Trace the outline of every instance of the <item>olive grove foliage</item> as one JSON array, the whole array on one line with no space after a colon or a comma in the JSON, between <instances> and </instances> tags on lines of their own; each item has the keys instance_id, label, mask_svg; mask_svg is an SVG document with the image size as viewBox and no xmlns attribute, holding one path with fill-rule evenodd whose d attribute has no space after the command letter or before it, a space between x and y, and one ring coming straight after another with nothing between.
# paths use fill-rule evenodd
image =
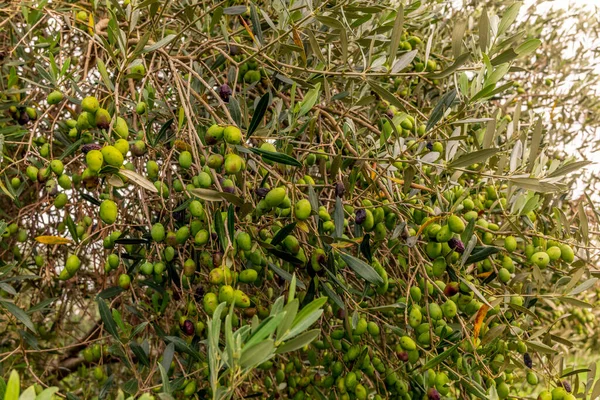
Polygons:
<instances>
[{"instance_id":1,"label":"olive grove foliage","mask_svg":"<svg viewBox=\"0 0 600 400\"><path fill-rule=\"evenodd\" d=\"M489 399L529 396L555 400L600 397L595 365L569 364L567 357L597 346L598 266L596 197L589 195L599 181L587 172L586 156L598 148L599 115L594 51L578 38L597 39L595 14L576 10L538 12L537 4L528 9L519 2L337 1L187 1L130 0L81 2L51 1L0 3L0 283L0 398L200 398Z\"/></svg>"}]
</instances>

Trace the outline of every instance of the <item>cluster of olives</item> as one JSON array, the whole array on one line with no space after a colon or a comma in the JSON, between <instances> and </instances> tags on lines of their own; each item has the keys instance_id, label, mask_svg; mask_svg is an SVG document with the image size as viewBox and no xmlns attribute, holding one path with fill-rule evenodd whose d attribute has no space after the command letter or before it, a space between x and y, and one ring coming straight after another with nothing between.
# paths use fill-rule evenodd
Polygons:
<instances>
[{"instance_id":1,"label":"cluster of olives","mask_svg":"<svg viewBox=\"0 0 600 400\"><path fill-rule=\"evenodd\" d=\"M260 82L262 78L265 73L263 69L258 67L258 62L255 60L249 60L239 66L239 77L242 78L245 83L251 84L255 83Z\"/></svg>"}]
</instances>

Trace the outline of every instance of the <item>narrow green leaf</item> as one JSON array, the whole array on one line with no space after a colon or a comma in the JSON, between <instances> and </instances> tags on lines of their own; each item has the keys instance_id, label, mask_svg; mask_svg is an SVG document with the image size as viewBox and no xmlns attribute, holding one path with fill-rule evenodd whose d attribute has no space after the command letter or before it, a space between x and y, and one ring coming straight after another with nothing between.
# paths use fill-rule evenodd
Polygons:
<instances>
[{"instance_id":1,"label":"narrow green leaf","mask_svg":"<svg viewBox=\"0 0 600 400\"><path fill-rule=\"evenodd\" d=\"M243 349L239 362L243 368L249 368L254 367L271 358L274 354L275 345L273 339L268 339L253 346L246 350L246 348Z\"/></svg>"},{"instance_id":2,"label":"narrow green leaf","mask_svg":"<svg viewBox=\"0 0 600 400\"><path fill-rule=\"evenodd\" d=\"M574 172L592 163L589 161L576 161L564 165L556 169L555 171L548 175L549 179L551 177L553 178L558 177L569 174L569 173Z\"/></svg>"},{"instance_id":3,"label":"narrow green leaf","mask_svg":"<svg viewBox=\"0 0 600 400\"><path fill-rule=\"evenodd\" d=\"M227 107L230 113L232 118L237 126L242 126L242 113L240 105L238 100L234 97L230 97Z\"/></svg>"},{"instance_id":4,"label":"narrow green leaf","mask_svg":"<svg viewBox=\"0 0 600 400\"><path fill-rule=\"evenodd\" d=\"M344 210L341 198L336 195L336 203L333 217L334 217L335 230L335 234L336 238L341 238L344 230Z\"/></svg>"},{"instance_id":5,"label":"narrow green leaf","mask_svg":"<svg viewBox=\"0 0 600 400\"><path fill-rule=\"evenodd\" d=\"M572 290L569 294L570 295L576 295L582 293L591 288L595 286L599 279L597 278L590 278L579 285Z\"/></svg>"},{"instance_id":6,"label":"narrow green leaf","mask_svg":"<svg viewBox=\"0 0 600 400\"><path fill-rule=\"evenodd\" d=\"M136 184L145 189L149 191L154 193L158 193L158 189L147 179L141 175L136 172L124 168L119 170L119 174L124 176L129 179Z\"/></svg>"},{"instance_id":7,"label":"narrow green leaf","mask_svg":"<svg viewBox=\"0 0 600 400\"><path fill-rule=\"evenodd\" d=\"M276 341L279 342L285 333L286 334L291 327L296 317L298 311L299 305L299 299L293 299L283 308L283 312L285 312L285 316L277 327L276 336Z\"/></svg>"},{"instance_id":8,"label":"narrow green leaf","mask_svg":"<svg viewBox=\"0 0 600 400\"><path fill-rule=\"evenodd\" d=\"M250 3L250 15L252 23L253 32L255 36L260 44L263 44L264 42L263 34L257 9L254 3Z\"/></svg>"},{"instance_id":9,"label":"narrow green leaf","mask_svg":"<svg viewBox=\"0 0 600 400\"><path fill-rule=\"evenodd\" d=\"M296 225L296 222L292 222L279 230L275 236L272 239L270 243L271 245L276 246L284 240L294 229Z\"/></svg>"},{"instance_id":10,"label":"narrow green leaf","mask_svg":"<svg viewBox=\"0 0 600 400\"><path fill-rule=\"evenodd\" d=\"M169 369L174 356L175 348L175 344L171 342L166 347L164 352L163 353L163 359L161 362L162 366L167 370Z\"/></svg>"},{"instance_id":11,"label":"narrow green leaf","mask_svg":"<svg viewBox=\"0 0 600 400\"><path fill-rule=\"evenodd\" d=\"M261 323L257 329L247 341L244 345L244 351L246 351L251 347L260 343L274 333L282 321L286 316L287 312L285 311L288 306L287 304L283 311L273 316L269 316L263 321Z\"/></svg>"},{"instance_id":12,"label":"narrow green leaf","mask_svg":"<svg viewBox=\"0 0 600 400\"><path fill-rule=\"evenodd\" d=\"M133 353L137 358L137 361L141 363L143 365L149 368L150 364L150 363L147 355L144 350L140 345L135 342L130 342L129 346Z\"/></svg>"},{"instance_id":13,"label":"narrow green leaf","mask_svg":"<svg viewBox=\"0 0 600 400\"><path fill-rule=\"evenodd\" d=\"M12 370L10 374L9 380L8 380L4 397L4 400L18 400L20 393L20 378L18 373L16 370Z\"/></svg>"},{"instance_id":14,"label":"narrow green leaf","mask_svg":"<svg viewBox=\"0 0 600 400\"><path fill-rule=\"evenodd\" d=\"M254 112L249 126L247 132L247 139L251 136L260 124L268 108L270 101L271 93L267 91L260 99L256 108Z\"/></svg>"},{"instance_id":15,"label":"narrow green leaf","mask_svg":"<svg viewBox=\"0 0 600 400\"><path fill-rule=\"evenodd\" d=\"M391 105L396 106L399 110L404 108L401 102L390 92L384 88L373 81L369 81L368 83L372 90L380 97L384 100L388 101Z\"/></svg>"},{"instance_id":16,"label":"narrow green leaf","mask_svg":"<svg viewBox=\"0 0 600 400\"><path fill-rule=\"evenodd\" d=\"M538 341L524 341L527 345L527 347L535 351L545 354L557 354L558 352L552 348L545 344Z\"/></svg>"},{"instance_id":17,"label":"narrow green leaf","mask_svg":"<svg viewBox=\"0 0 600 400\"><path fill-rule=\"evenodd\" d=\"M55 386L51 387L49 387L43 390L40 394L35 397L35 400L50 400L54 398L53 395L59 391L59 388Z\"/></svg>"},{"instance_id":18,"label":"narrow green leaf","mask_svg":"<svg viewBox=\"0 0 600 400\"><path fill-rule=\"evenodd\" d=\"M303 116L311 110L318 100L320 96L320 82L315 87L309 90L306 94L304 98L299 104L299 108L298 117Z\"/></svg>"},{"instance_id":19,"label":"narrow green leaf","mask_svg":"<svg viewBox=\"0 0 600 400\"><path fill-rule=\"evenodd\" d=\"M0 304L16 318L35 334L36 331L35 326L32 322L30 318L27 313L10 301L0 298Z\"/></svg>"},{"instance_id":20,"label":"narrow green leaf","mask_svg":"<svg viewBox=\"0 0 600 400\"><path fill-rule=\"evenodd\" d=\"M59 157L60 160L63 160L73 154L74 154L77 149L79 149L80 145L83 143L83 139L79 139L71 144L69 147L67 147Z\"/></svg>"},{"instance_id":21,"label":"narrow green leaf","mask_svg":"<svg viewBox=\"0 0 600 400\"><path fill-rule=\"evenodd\" d=\"M490 61L493 66L497 66L501 64L508 63L518 57L518 54L511 48L509 48L495 57Z\"/></svg>"},{"instance_id":22,"label":"narrow green leaf","mask_svg":"<svg viewBox=\"0 0 600 400\"><path fill-rule=\"evenodd\" d=\"M400 41L402 34L402 29L404 21L404 8L402 2L401 2L396 13L396 17L394 23L390 40L390 43L388 51L388 64L392 64L394 60L399 47Z\"/></svg>"},{"instance_id":23,"label":"narrow green leaf","mask_svg":"<svg viewBox=\"0 0 600 400\"><path fill-rule=\"evenodd\" d=\"M172 391L169 380L167 370L159 363L158 365L161 377L162 383L162 392L168 394L172 393Z\"/></svg>"},{"instance_id":24,"label":"narrow green leaf","mask_svg":"<svg viewBox=\"0 0 600 400\"><path fill-rule=\"evenodd\" d=\"M433 110L431 115L426 126L426 131L429 131L434 126L441 120L445 113L452 105L456 97L457 93L455 89L452 90L443 95Z\"/></svg>"},{"instance_id":25,"label":"narrow green leaf","mask_svg":"<svg viewBox=\"0 0 600 400\"><path fill-rule=\"evenodd\" d=\"M482 294L472 283L465 279L461 277L458 278L468 287L469 287L478 298L485 304L491 308L493 308L488 301Z\"/></svg>"},{"instance_id":26,"label":"narrow green leaf","mask_svg":"<svg viewBox=\"0 0 600 400\"><path fill-rule=\"evenodd\" d=\"M223 14L226 15L240 15L246 12L248 8L244 5L242 6L233 6L223 9Z\"/></svg>"},{"instance_id":27,"label":"narrow green leaf","mask_svg":"<svg viewBox=\"0 0 600 400\"><path fill-rule=\"evenodd\" d=\"M422 371L425 371L438 365L451 355L458 347L461 343L457 343L451 347L447 349L443 352L425 363L421 368Z\"/></svg>"},{"instance_id":28,"label":"narrow green leaf","mask_svg":"<svg viewBox=\"0 0 600 400\"><path fill-rule=\"evenodd\" d=\"M230 243L233 243L234 239L235 227L235 215L234 208L232 204L230 204L228 208L227 217L227 225Z\"/></svg>"},{"instance_id":29,"label":"narrow green leaf","mask_svg":"<svg viewBox=\"0 0 600 400\"><path fill-rule=\"evenodd\" d=\"M326 293L328 298L332 299L335 304L341 309L344 310L346 309L345 305L343 301L335 291L328 286L326 282L320 280L321 286Z\"/></svg>"},{"instance_id":30,"label":"narrow green leaf","mask_svg":"<svg viewBox=\"0 0 600 400\"><path fill-rule=\"evenodd\" d=\"M478 26L479 34L479 46L482 52L486 54L490 40L490 23L487 11L488 10L484 7L481 14Z\"/></svg>"},{"instance_id":31,"label":"narrow green leaf","mask_svg":"<svg viewBox=\"0 0 600 400\"><path fill-rule=\"evenodd\" d=\"M500 250L499 248L491 246L484 246L480 247L475 247L471 255L466 259L466 264L470 264L478 262L483 260L487 258L491 255L498 253Z\"/></svg>"},{"instance_id":32,"label":"narrow green leaf","mask_svg":"<svg viewBox=\"0 0 600 400\"><path fill-rule=\"evenodd\" d=\"M223 218L221 212L217 211L214 215L214 228L217 235L223 251L226 251L229 243L227 237L225 233L225 228Z\"/></svg>"},{"instance_id":33,"label":"narrow green leaf","mask_svg":"<svg viewBox=\"0 0 600 400\"><path fill-rule=\"evenodd\" d=\"M466 153L456 159L448 164L448 168L457 168L466 167L477 163L481 163L485 161L500 151L500 149L492 148L487 149L483 149L478 151Z\"/></svg>"},{"instance_id":34,"label":"narrow green leaf","mask_svg":"<svg viewBox=\"0 0 600 400\"><path fill-rule=\"evenodd\" d=\"M519 56L525 56L530 54L534 52L541 44L541 40L540 40L536 38L531 38L533 39L529 39L520 45L515 49L515 53Z\"/></svg>"},{"instance_id":35,"label":"narrow green leaf","mask_svg":"<svg viewBox=\"0 0 600 400\"><path fill-rule=\"evenodd\" d=\"M309 344L317 338L320 333L320 329L313 329L315 330L308 331L290 340L277 348L276 353L281 354L293 351L301 348Z\"/></svg>"},{"instance_id":36,"label":"narrow green leaf","mask_svg":"<svg viewBox=\"0 0 600 400\"><path fill-rule=\"evenodd\" d=\"M343 252L339 252L340 257L344 260L344 262L362 278L371 283L378 285L383 284L383 280L379 274L373 269L373 267L367 264L363 261Z\"/></svg>"},{"instance_id":37,"label":"narrow green leaf","mask_svg":"<svg viewBox=\"0 0 600 400\"><path fill-rule=\"evenodd\" d=\"M334 29L338 29L343 30L344 28L343 24L337 19L329 16L316 16L316 19L324 25Z\"/></svg>"},{"instance_id":38,"label":"narrow green leaf","mask_svg":"<svg viewBox=\"0 0 600 400\"><path fill-rule=\"evenodd\" d=\"M539 157L539 150L542 138L543 126L541 117L536 120L535 128L534 128L530 145L530 151L528 163L527 168L527 172L531 172L535 164L535 160Z\"/></svg>"},{"instance_id":39,"label":"narrow green leaf","mask_svg":"<svg viewBox=\"0 0 600 400\"><path fill-rule=\"evenodd\" d=\"M535 178L511 178L508 180L515 185L519 187L524 189L542 193L558 191L560 188L554 184L543 182Z\"/></svg>"},{"instance_id":40,"label":"narrow green leaf","mask_svg":"<svg viewBox=\"0 0 600 400\"><path fill-rule=\"evenodd\" d=\"M114 85L109 77L107 72L106 67L102 59L98 58L96 61L98 69L100 73L102 80L104 84L110 91L114 91L115 88Z\"/></svg>"},{"instance_id":41,"label":"narrow green leaf","mask_svg":"<svg viewBox=\"0 0 600 400\"><path fill-rule=\"evenodd\" d=\"M179 337L173 336L164 336L164 340L170 343L173 343L177 351L186 353L198 360L200 360L201 356L199 352L191 347L186 341Z\"/></svg>"},{"instance_id":42,"label":"narrow green leaf","mask_svg":"<svg viewBox=\"0 0 600 400\"><path fill-rule=\"evenodd\" d=\"M114 321L113 316L106 302L101 298L97 296L96 301L98 303L99 311L102 320L105 328L107 332L108 332L120 342L119 334L118 334L116 322Z\"/></svg>"},{"instance_id":43,"label":"narrow green leaf","mask_svg":"<svg viewBox=\"0 0 600 400\"><path fill-rule=\"evenodd\" d=\"M521 6L523 2L517 1L508 8L504 13L500 22L498 26L498 36L499 36L506 32L511 25L513 24L517 17Z\"/></svg>"},{"instance_id":44,"label":"narrow green leaf","mask_svg":"<svg viewBox=\"0 0 600 400\"><path fill-rule=\"evenodd\" d=\"M271 161L285 165L288 165L297 167L301 167L302 165L298 160L285 154L266 150L258 148L250 148L250 151L261 156L265 160Z\"/></svg>"},{"instance_id":45,"label":"narrow green leaf","mask_svg":"<svg viewBox=\"0 0 600 400\"><path fill-rule=\"evenodd\" d=\"M428 74L426 76L431 79L440 79L445 77L453 73L470 59L470 53L467 52L459 56L454 62L454 63L444 70L440 72Z\"/></svg>"},{"instance_id":46,"label":"narrow green leaf","mask_svg":"<svg viewBox=\"0 0 600 400\"><path fill-rule=\"evenodd\" d=\"M400 72L406 68L414 59L418 52L417 50L412 50L410 51L405 53L400 56L394 63L391 70L391 73L395 74Z\"/></svg>"},{"instance_id":47,"label":"narrow green leaf","mask_svg":"<svg viewBox=\"0 0 600 400\"><path fill-rule=\"evenodd\" d=\"M141 53L146 53L154 51L159 49L165 46L173 40L178 35L174 34L170 34L165 37L152 45L146 47L145 46Z\"/></svg>"},{"instance_id":48,"label":"narrow green leaf","mask_svg":"<svg viewBox=\"0 0 600 400\"><path fill-rule=\"evenodd\" d=\"M278 275L285 280L289 282L291 282L291 281L293 277L290 273L278 267L274 264L272 263L268 263L268 266ZM296 284L298 288L302 289L306 289L306 287L302 281L298 280Z\"/></svg>"}]
</instances>

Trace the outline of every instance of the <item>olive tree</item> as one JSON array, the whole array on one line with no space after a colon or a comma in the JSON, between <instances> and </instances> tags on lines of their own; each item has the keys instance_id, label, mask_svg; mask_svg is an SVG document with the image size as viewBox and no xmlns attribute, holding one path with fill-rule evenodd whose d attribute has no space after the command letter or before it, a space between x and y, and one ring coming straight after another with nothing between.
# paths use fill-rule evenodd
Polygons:
<instances>
[{"instance_id":1,"label":"olive tree","mask_svg":"<svg viewBox=\"0 0 600 400\"><path fill-rule=\"evenodd\" d=\"M593 196L574 196L590 163L583 148L598 145L595 135L580 136L579 130L595 133L599 124L591 50L583 45L569 58L562 58L571 41L582 33L593 36L594 15L581 13L574 31L565 26L574 15L493 1L457 8L456 2L291 1L223 2L128 0L123 1L7 3L1 6L0 191L0 306L5 313L0 324L0 397L18 399L24 382L23 398L229 398L406 399L530 398L562 400L600 396L595 364L571 363L569 356L593 348L598 336L593 306L597 303L597 213ZM579 155L559 145L561 141L580 144ZM590 188L598 182L587 174Z\"/></svg>"}]
</instances>

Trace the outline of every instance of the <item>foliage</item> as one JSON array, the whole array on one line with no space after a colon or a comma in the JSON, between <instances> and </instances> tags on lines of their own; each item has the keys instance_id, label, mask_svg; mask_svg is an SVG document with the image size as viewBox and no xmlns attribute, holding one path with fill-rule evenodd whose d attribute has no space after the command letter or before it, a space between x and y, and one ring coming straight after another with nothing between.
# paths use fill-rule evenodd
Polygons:
<instances>
[{"instance_id":1,"label":"foliage","mask_svg":"<svg viewBox=\"0 0 600 400\"><path fill-rule=\"evenodd\" d=\"M130 0L97 2L12 2L0 8L0 149L0 307L6 312L2 319L0 398L20 398L20 379L29 387L22 398L243 398L450 399L536 396L545 399L597 398L600 394L595 365L572 365L567 357L597 345L597 210L589 191L598 181L590 176L585 196L573 198L590 161L554 144L597 148L596 130L600 124L592 50L583 46L564 58L572 40L581 34L596 35L593 15L528 10L519 2L457 6L449 2L294 1L221 2ZM574 14L578 19L575 31L564 27Z\"/></svg>"}]
</instances>

